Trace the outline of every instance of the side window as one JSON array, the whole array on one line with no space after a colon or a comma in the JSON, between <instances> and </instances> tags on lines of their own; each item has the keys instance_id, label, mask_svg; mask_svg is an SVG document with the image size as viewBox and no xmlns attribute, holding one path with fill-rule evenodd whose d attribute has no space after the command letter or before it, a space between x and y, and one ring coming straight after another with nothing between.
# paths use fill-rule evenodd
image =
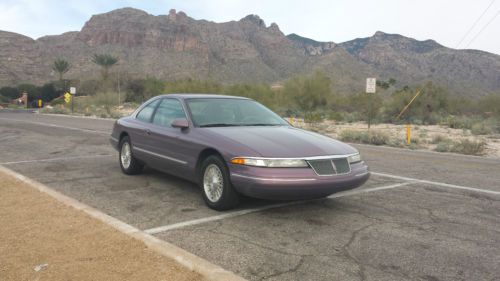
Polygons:
<instances>
[{"instance_id":1,"label":"side window","mask_svg":"<svg viewBox=\"0 0 500 281\"><path fill-rule=\"evenodd\" d=\"M159 99L150 103L146 106L137 114L136 119L140 120L144 122L151 122L151 117L153 113L155 108L159 101Z\"/></svg>"},{"instance_id":2,"label":"side window","mask_svg":"<svg viewBox=\"0 0 500 281\"><path fill-rule=\"evenodd\" d=\"M157 109L153 118L153 122L154 124L166 127L171 127L171 123L172 123L174 119L182 118L186 118L184 111L181 104L178 100L170 98L164 98L161 102Z\"/></svg>"}]
</instances>

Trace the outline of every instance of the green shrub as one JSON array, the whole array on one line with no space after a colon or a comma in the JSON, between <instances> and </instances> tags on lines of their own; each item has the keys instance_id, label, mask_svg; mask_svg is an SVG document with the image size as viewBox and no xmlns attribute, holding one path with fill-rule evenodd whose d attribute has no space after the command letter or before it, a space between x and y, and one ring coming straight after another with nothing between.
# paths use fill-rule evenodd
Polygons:
<instances>
[{"instance_id":1,"label":"green shrub","mask_svg":"<svg viewBox=\"0 0 500 281\"><path fill-rule=\"evenodd\" d=\"M331 112L328 116L329 121L330 120L337 121L342 121L344 119L342 114L340 112L336 111L333 111L335 112Z\"/></svg>"},{"instance_id":2,"label":"green shrub","mask_svg":"<svg viewBox=\"0 0 500 281\"><path fill-rule=\"evenodd\" d=\"M448 141L443 141L438 143L435 149L434 150L438 152L448 152L452 149L451 148L452 143Z\"/></svg>"},{"instance_id":3,"label":"green shrub","mask_svg":"<svg viewBox=\"0 0 500 281\"><path fill-rule=\"evenodd\" d=\"M447 122L446 120L447 125L451 128L458 129L471 129L473 122L473 121L471 118L463 116L455 116L448 118Z\"/></svg>"},{"instance_id":4,"label":"green shrub","mask_svg":"<svg viewBox=\"0 0 500 281\"><path fill-rule=\"evenodd\" d=\"M65 104L65 102L63 98L57 98L59 99L55 99L50 102L50 105L53 106L61 105Z\"/></svg>"},{"instance_id":5,"label":"green shrub","mask_svg":"<svg viewBox=\"0 0 500 281\"><path fill-rule=\"evenodd\" d=\"M304 115L304 122L307 123L321 123L323 120L322 114L318 112L309 112Z\"/></svg>"}]
</instances>

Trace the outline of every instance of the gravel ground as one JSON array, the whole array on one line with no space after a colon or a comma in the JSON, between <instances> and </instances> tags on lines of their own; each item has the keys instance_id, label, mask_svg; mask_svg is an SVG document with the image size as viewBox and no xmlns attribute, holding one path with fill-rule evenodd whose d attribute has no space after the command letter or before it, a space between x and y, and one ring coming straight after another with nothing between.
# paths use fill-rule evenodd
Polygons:
<instances>
[{"instance_id":1,"label":"gravel ground","mask_svg":"<svg viewBox=\"0 0 500 281\"><path fill-rule=\"evenodd\" d=\"M143 280L203 280L199 275L186 269L175 262L150 250L141 242L127 236L75 209L71 208L11 177L0 173L0 242L0 280Z\"/></svg>"}]
</instances>

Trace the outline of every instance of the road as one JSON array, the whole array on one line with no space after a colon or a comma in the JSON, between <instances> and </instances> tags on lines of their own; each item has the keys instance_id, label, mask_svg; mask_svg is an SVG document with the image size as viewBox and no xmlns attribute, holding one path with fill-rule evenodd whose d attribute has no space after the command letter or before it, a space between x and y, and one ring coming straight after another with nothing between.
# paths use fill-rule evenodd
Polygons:
<instances>
[{"instance_id":1,"label":"road","mask_svg":"<svg viewBox=\"0 0 500 281\"><path fill-rule=\"evenodd\" d=\"M226 212L216 212L206 207L196 186L183 180L148 169L139 176L126 176L121 173L116 152L109 145L108 138L113 121L108 120L34 114L0 112L0 164L45 184L60 192L204 258L250 280L500 280L500 160L466 156L356 145L374 174L363 187L324 199L305 202L274 202L250 199L245 200L239 209Z\"/></svg>"}]
</instances>

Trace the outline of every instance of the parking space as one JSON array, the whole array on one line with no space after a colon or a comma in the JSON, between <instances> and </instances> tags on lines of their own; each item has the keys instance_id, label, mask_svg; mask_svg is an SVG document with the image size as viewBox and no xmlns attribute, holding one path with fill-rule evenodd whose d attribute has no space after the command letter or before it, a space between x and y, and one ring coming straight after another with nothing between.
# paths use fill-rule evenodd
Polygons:
<instances>
[{"instance_id":1,"label":"parking space","mask_svg":"<svg viewBox=\"0 0 500 281\"><path fill-rule=\"evenodd\" d=\"M493 280L500 277L500 212L499 160L427 153L360 146L360 150L374 173L368 182L361 188L335 195L330 198L303 202L275 202L247 199L238 209L220 213L206 208L196 185L149 169L139 176L124 176L117 163L117 154L108 143L108 133L113 121L14 113L0 113L0 163L82 202L180 247L251 280L416 280Z\"/></svg>"}]
</instances>

